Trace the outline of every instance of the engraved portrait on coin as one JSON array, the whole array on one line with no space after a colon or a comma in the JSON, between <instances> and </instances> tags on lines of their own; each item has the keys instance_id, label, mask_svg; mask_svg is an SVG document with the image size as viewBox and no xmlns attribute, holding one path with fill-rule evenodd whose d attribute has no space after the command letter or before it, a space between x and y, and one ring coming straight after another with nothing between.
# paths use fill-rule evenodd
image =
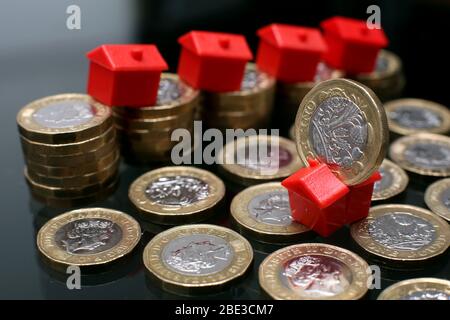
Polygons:
<instances>
[{"instance_id":1,"label":"engraved portrait on coin","mask_svg":"<svg viewBox=\"0 0 450 320\"><path fill-rule=\"evenodd\" d=\"M349 287L352 280L351 271L347 266L337 259L330 257L319 255L305 255L290 260L285 263L283 271L283 276L287 279L287 283L290 288L303 296L308 296L312 298L325 297L333 296L343 292Z\"/></svg>"},{"instance_id":2,"label":"engraved portrait on coin","mask_svg":"<svg viewBox=\"0 0 450 320\"><path fill-rule=\"evenodd\" d=\"M442 119L439 114L431 110L426 109L418 107L405 105L406 106L399 107L392 111L388 113L388 118L391 120L396 122L400 125L407 128L418 129L429 129L439 127L442 123Z\"/></svg>"},{"instance_id":3,"label":"engraved portrait on coin","mask_svg":"<svg viewBox=\"0 0 450 320\"><path fill-rule=\"evenodd\" d=\"M169 176L161 177L156 180L151 182L146 188L145 192L148 199L155 203L171 206L187 206L207 198L209 194L209 185L203 181L194 177L177 175L178 176Z\"/></svg>"},{"instance_id":4,"label":"engraved portrait on coin","mask_svg":"<svg viewBox=\"0 0 450 320\"><path fill-rule=\"evenodd\" d=\"M179 81L173 78L161 78L159 84L157 95L157 100L156 105L165 105L177 100L183 95L184 91L184 87L179 85Z\"/></svg>"},{"instance_id":5,"label":"engraved portrait on coin","mask_svg":"<svg viewBox=\"0 0 450 320\"><path fill-rule=\"evenodd\" d=\"M204 234L198 235L192 235L184 236L174 239L166 245L162 252L162 256L163 260L166 264L177 272L189 275L206 275L219 272L228 266L231 262L233 258L233 251L229 244L223 239L216 236Z\"/></svg>"},{"instance_id":6,"label":"engraved portrait on coin","mask_svg":"<svg viewBox=\"0 0 450 320\"><path fill-rule=\"evenodd\" d=\"M309 134L313 148L316 154L327 163L332 164L336 164L344 168L351 167L354 161L358 160L364 152L367 144L367 122L357 105L353 102L343 97L335 96L325 100L317 107L312 116Z\"/></svg>"},{"instance_id":7,"label":"engraved portrait on coin","mask_svg":"<svg viewBox=\"0 0 450 320\"><path fill-rule=\"evenodd\" d=\"M94 116L94 111L91 105L87 101L77 100L71 100L69 101L62 101L54 102L37 110L37 111L33 113L33 120L43 127L52 128L65 128L84 124L90 121Z\"/></svg>"},{"instance_id":8,"label":"engraved portrait on coin","mask_svg":"<svg viewBox=\"0 0 450 320\"><path fill-rule=\"evenodd\" d=\"M64 249L67 253L74 254L95 254L109 249L115 246L122 238L122 230L118 225L111 221L104 219L99 219L89 218L87 219L82 219L71 222L61 227L55 234L55 241L60 248Z\"/></svg>"},{"instance_id":9,"label":"engraved portrait on coin","mask_svg":"<svg viewBox=\"0 0 450 320\"><path fill-rule=\"evenodd\" d=\"M271 225L286 226L290 225L292 222L288 193L287 191L276 191L268 193L262 194L255 197L249 202L248 207L249 212L251 217L255 219L256 221Z\"/></svg>"},{"instance_id":10,"label":"engraved portrait on coin","mask_svg":"<svg viewBox=\"0 0 450 320\"><path fill-rule=\"evenodd\" d=\"M395 212L395 213L383 215L378 217L369 224L368 231L375 241L388 248L394 250L400 250L409 251L418 250L432 243L436 237L436 232L432 224L425 220L407 213Z\"/></svg>"},{"instance_id":11,"label":"engraved portrait on coin","mask_svg":"<svg viewBox=\"0 0 450 320\"><path fill-rule=\"evenodd\" d=\"M407 161L421 167L429 168L429 169L450 167L450 148L444 145L439 144L427 143L417 143L410 146L405 150L404 155Z\"/></svg>"},{"instance_id":12,"label":"engraved portrait on coin","mask_svg":"<svg viewBox=\"0 0 450 320\"><path fill-rule=\"evenodd\" d=\"M424 290L422 291L418 291L412 292L407 295L400 298L400 300L450 300L450 295L444 292L439 291L435 290Z\"/></svg>"}]
</instances>

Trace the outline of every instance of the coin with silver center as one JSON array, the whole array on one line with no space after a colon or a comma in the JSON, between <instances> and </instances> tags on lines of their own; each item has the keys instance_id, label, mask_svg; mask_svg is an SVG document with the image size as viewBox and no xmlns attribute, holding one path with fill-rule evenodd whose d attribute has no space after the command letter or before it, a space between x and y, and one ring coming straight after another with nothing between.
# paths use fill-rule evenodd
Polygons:
<instances>
[{"instance_id":1,"label":"coin with silver center","mask_svg":"<svg viewBox=\"0 0 450 320\"><path fill-rule=\"evenodd\" d=\"M219 152L218 157L222 161L220 167L221 172L232 180L243 185L249 185L276 180L280 180L292 174L302 167L296 151L294 143L290 140L277 136L256 135L254 136L238 138L238 140L227 143L223 149Z\"/></svg>"},{"instance_id":2,"label":"coin with silver center","mask_svg":"<svg viewBox=\"0 0 450 320\"><path fill-rule=\"evenodd\" d=\"M406 135L421 132L445 134L450 130L450 111L444 106L434 102L426 100L408 98L410 99L399 99L388 102L384 105L387 113L389 128L391 131L402 135Z\"/></svg>"},{"instance_id":3,"label":"coin with silver center","mask_svg":"<svg viewBox=\"0 0 450 320\"><path fill-rule=\"evenodd\" d=\"M33 142L54 144L78 142L96 137L104 132L111 127L112 121L110 108L99 103L87 95L81 94L59 94L61 95L50 96L31 102L20 110L17 116L17 121L21 135Z\"/></svg>"},{"instance_id":4,"label":"coin with silver center","mask_svg":"<svg viewBox=\"0 0 450 320\"><path fill-rule=\"evenodd\" d=\"M425 260L441 254L446 251L450 243L450 230L448 225L444 220L427 210L409 205L391 204L372 207L367 218L357 222L351 226L351 234L354 240L364 249L373 254L389 260L406 261L414 261Z\"/></svg>"},{"instance_id":5,"label":"coin with silver center","mask_svg":"<svg viewBox=\"0 0 450 320\"><path fill-rule=\"evenodd\" d=\"M368 270L369 266L362 258L352 252L345 249L330 245L315 243L306 243L291 246L278 250L267 257L261 264L259 268L259 283L263 290L271 297L278 300L348 300L359 299L365 295L370 278Z\"/></svg>"},{"instance_id":6,"label":"coin with silver center","mask_svg":"<svg viewBox=\"0 0 450 320\"><path fill-rule=\"evenodd\" d=\"M414 279L410 279L398 282L390 286L381 292L377 299L380 300L450 300L450 281L436 278L418 278Z\"/></svg>"},{"instance_id":7,"label":"coin with silver center","mask_svg":"<svg viewBox=\"0 0 450 320\"><path fill-rule=\"evenodd\" d=\"M156 223L168 224L172 224L201 221L206 219L212 215L222 202L225 194L225 187L222 181L216 176L208 171L191 167L175 166L177 167L165 167L151 171L141 176L132 183L129 189L129 197L131 201L144 218Z\"/></svg>"},{"instance_id":8,"label":"coin with silver center","mask_svg":"<svg viewBox=\"0 0 450 320\"><path fill-rule=\"evenodd\" d=\"M404 169L418 174L430 176L438 176L445 177L450 175L450 138L446 136L426 133L420 133L402 137L394 141L390 146L389 155L392 160Z\"/></svg>"},{"instance_id":9,"label":"coin with silver center","mask_svg":"<svg viewBox=\"0 0 450 320\"><path fill-rule=\"evenodd\" d=\"M272 243L276 242L281 243L287 243L297 240L310 230L308 228L292 220L288 194L287 190L277 182L261 184L247 188L233 198L230 209L233 218L240 232L249 235L261 241Z\"/></svg>"},{"instance_id":10,"label":"coin with silver center","mask_svg":"<svg viewBox=\"0 0 450 320\"><path fill-rule=\"evenodd\" d=\"M143 256L144 264L149 272L149 276L160 284L165 289L169 291L188 294L219 290L230 284L245 274L253 260L253 251L247 240L232 230L214 225L200 224L175 227L158 234L150 241L144 250Z\"/></svg>"},{"instance_id":11,"label":"coin with silver center","mask_svg":"<svg viewBox=\"0 0 450 320\"><path fill-rule=\"evenodd\" d=\"M63 265L91 266L109 263L124 256L132 251L140 240L141 232L138 222L128 215L122 212L114 210L101 208L87 208L70 211L64 214L58 216L48 221L39 231L37 237L37 245L39 250L50 262Z\"/></svg>"},{"instance_id":12,"label":"coin with silver center","mask_svg":"<svg viewBox=\"0 0 450 320\"><path fill-rule=\"evenodd\" d=\"M450 178L446 178L435 182L428 187L425 193L425 202L430 209L435 213L450 223Z\"/></svg>"},{"instance_id":13,"label":"coin with silver center","mask_svg":"<svg viewBox=\"0 0 450 320\"><path fill-rule=\"evenodd\" d=\"M384 200L395 196L399 194L405 190L408 183L409 179L405 171L394 163L386 159L384 159L378 171L382 177L382 179L374 183L374 185L372 197L372 201L380 200Z\"/></svg>"},{"instance_id":14,"label":"coin with silver center","mask_svg":"<svg viewBox=\"0 0 450 320\"><path fill-rule=\"evenodd\" d=\"M308 165L307 158L313 158L327 164L333 172L345 183L349 185L357 184L369 178L375 170L377 170L385 155L385 146L388 140L387 119L383 108L378 99L372 91L359 83L345 79L334 79L319 83L307 94L300 105L295 124L296 144L303 164Z\"/></svg>"}]
</instances>

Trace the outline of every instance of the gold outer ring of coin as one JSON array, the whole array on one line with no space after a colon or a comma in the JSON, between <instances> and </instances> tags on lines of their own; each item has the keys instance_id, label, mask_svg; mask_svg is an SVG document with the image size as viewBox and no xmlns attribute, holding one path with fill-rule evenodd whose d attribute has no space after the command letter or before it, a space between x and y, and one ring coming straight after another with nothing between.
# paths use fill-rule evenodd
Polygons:
<instances>
[{"instance_id":1,"label":"gold outer ring of coin","mask_svg":"<svg viewBox=\"0 0 450 320\"><path fill-rule=\"evenodd\" d=\"M249 242L243 237L231 229L215 225L205 224L195 224L175 227L160 233L151 240L144 249L143 256L144 264L150 277L161 285L166 290L184 294L190 294L216 291L224 289L240 278L245 275L252 263L253 259L253 251ZM222 270L212 274L204 275L186 275L176 272L168 267L162 260L162 253L166 245L171 241L180 237L200 234L204 234L218 237L226 241L232 248L234 252L233 259L229 265Z\"/></svg>"},{"instance_id":2,"label":"gold outer ring of coin","mask_svg":"<svg viewBox=\"0 0 450 320\"><path fill-rule=\"evenodd\" d=\"M228 143L218 152L218 159L223 159L222 164L218 165L221 172L232 180L240 184L248 186L257 183L268 182L274 180L281 180L294 173L302 167L294 142L283 137L266 135L256 135L252 136L242 137ZM240 146L244 147L256 144L261 140L269 143L272 139L279 139L279 147L284 149L289 152L292 158L290 163L287 165L277 169L275 173L266 172L267 174L262 173L261 170L254 169L235 163L228 163L227 159L234 159L235 148Z\"/></svg>"},{"instance_id":3,"label":"gold outer ring of coin","mask_svg":"<svg viewBox=\"0 0 450 320\"><path fill-rule=\"evenodd\" d=\"M196 222L207 219L210 216L215 213L215 208L221 204L224 199L225 193L225 186L222 180L212 173L202 169L192 167L180 166L171 166L169 167L164 167L147 172L136 179L130 186L128 195L130 200L136 209L148 220L156 223L167 224L172 224L192 222ZM152 202L147 196L145 192L149 184L162 177L177 176L177 175L193 177L205 182L209 187L209 194L207 198L196 202L186 206L169 206Z\"/></svg>"},{"instance_id":4,"label":"gold outer ring of coin","mask_svg":"<svg viewBox=\"0 0 450 320\"><path fill-rule=\"evenodd\" d=\"M125 131L132 130L166 130L172 128L176 128L186 126L193 122L193 112L182 114L175 116L171 116L163 117L156 119L149 119L145 118L137 119L131 119L123 117L114 117L116 126Z\"/></svg>"},{"instance_id":5,"label":"gold outer ring of coin","mask_svg":"<svg viewBox=\"0 0 450 320\"><path fill-rule=\"evenodd\" d=\"M48 221L39 231L37 237L37 246L40 252L52 263L63 265L75 265L83 267L99 265L110 263L117 259L121 258L131 252L140 241L141 231L139 224L134 218L120 211L102 208L85 208L71 211L64 213ZM122 238L114 247L96 254L71 254L59 246L55 241L55 236L59 229L65 225L72 222L83 219L103 219L111 221L118 225L121 229L122 233Z\"/></svg>"},{"instance_id":6,"label":"gold outer ring of coin","mask_svg":"<svg viewBox=\"0 0 450 320\"><path fill-rule=\"evenodd\" d=\"M450 222L450 211L444 204L441 199L441 196L443 192L450 189L450 178L442 179L437 181L432 184L426 189L425 196L425 202L427 206L431 209L431 211L447 221Z\"/></svg>"},{"instance_id":7,"label":"gold outer ring of coin","mask_svg":"<svg viewBox=\"0 0 450 320\"><path fill-rule=\"evenodd\" d=\"M439 255L446 251L450 243L450 229L448 223L444 220L430 211L416 206L399 204L389 204L387 205L380 205L370 208L368 216L364 219L352 224L350 229L351 235L358 245L368 252L372 254L389 260L406 262L411 261L419 261L429 259ZM388 248L377 242L370 235L368 230L370 223L378 217L391 213L406 213L424 220L433 225L436 235L433 243L419 250L397 250Z\"/></svg>"},{"instance_id":8,"label":"gold outer ring of coin","mask_svg":"<svg viewBox=\"0 0 450 320\"><path fill-rule=\"evenodd\" d=\"M443 292L450 296L450 281L442 279L436 278L415 278L413 279L403 280L392 285L383 290L378 297L377 300L398 300L413 293L428 290Z\"/></svg>"},{"instance_id":9,"label":"gold outer ring of coin","mask_svg":"<svg viewBox=\"0 0 450 320\"><path fill-rule=\"evenodd\" d=\"M171 79L174 81L178 82L181 87L182 95L177 99L169 103L161 105L150 106L135 108L137 107L116 106L112 108L116 117L119 116L130 119L155 119L163 117L174 116L188 112L193 112L198 102L199 91L192 88L179 79L178 75L171 73L161 73L161 79Z\"/></svg>"},{"instance_id":10,"label":"gold outer ring of coin","mask_svg":"<svg viewBox=\"0 0 450 320\"><path fill-rule=\"evenodd\" d=\"M381 103L374 93L368 88L363 85L351 80L345 79L332 79L320 83L313 88L305 97L300 105L296 118L295 124L296 144L300 159L304 166L308 166L307 158L312 158L317 159L318 157L313 147L309 134L312 116L319 105L325 100L332 97L342 97L354 103L359 109L367 123L367 142L366 147L358 161L354 161L350 168L344 168L333 165L330 166L331 171L343 181L346 185L356 185L366 180L377 170L385 156L389 137L389 134L386 115Z\"/></svg>"},{"instance_id":11,"label":"gold outer ring of coin","mask_svg":"<svg viewBox=\"0 0 450 320\"><path fill-rule=\"evenodd\" d=\"M397 164L404 169L408 171L422 175L430 176L443 177L450 176L450 167L436 168L429 168L421 167L408 161L405 157L405 150L412 145L419 143L428 143L444 145L450 149L450 137L436 134L426 133L418 133L416 134L404 136L394 141L391 145L389 151L389 157Z\"/></svg>"},{"instance_id":12,"label":"gold outer ring of coin","mask_svg":"<svg viewBox=\"0 0 450 320\"><path fill-rule=\"evenodd\" d=\"M304 225L294 222L286 226L263 223L258 221L250 216L248 205L257 196L267 194L273 192L288 192L279 182L261 184L247 188L235 196L231 203L230 209L232 217L236 223L239 230L243 234L248 234L257 239L271 243L275 242L280 243L288 243L298 239L305 235L305 234L311 230Z\"/></svg>"},{"instance_id":13,"label":"gold outer ring of coin","mask_svg":"<svg viewBox=\"0 0 450 320\"><path fill-rule=\"evenodd\" d=\"M380 168L382 168L386 171L390 173L392 177L392 184L388 187L378 192L377 193L374 188L371 201L375 201L388 199L397 195L403 192L406 188L409 182L409 178L406 172L400 167L388 159L384 159L382 163Z\"/></svg>"},{"instance_id":14,"label":"gold outer ring of coin","mask_svg":"<svg viewBox=\"0 0 450 320\"><path fill-rule=\"evenodd\" d=\"M17 115L17 121L21 135L30 140L36 142L52 144L59 144L72 143L90 139L103 133L113 124L110 108L96 101L88 95L82 94L69 93L50 96L33 101L22 108ZM53 103L67 100L84 101L90 104L95 110L93 118L86 123L77 126L73 126L65 128L50 128L41 126L33 120L33 114L40 109Z\"/></svg>"},{"instance_id":15,"label":"gold outer ring of coin","mask_svg":"<svg viewBox=\"0 0 450 320\"><path fill-rule=\"evenodd\" d=\"M317 298L323 300L354 300L362 298L366 293L368 289L367 285L371 277L368 272L369 267L366 261L351 251L332 245L317 243L303 243L289 246L278 250L274 252L264 259L259 268L259 283L263 290L272 298L278 300L308 300L312 298L306 296L302 296L293 290L290 290L280 278L282 274L281 269L282 265L290 260L300 256L311 255L317 255L331 257L339 261L348 267L352 274L352 281L348 288L343 292L330 297L323 297Z\"/></svg>"},{"instance_id":16,"label":"gold outer ring of coin","mask_svg":"<svg viewBox=\"0 0 450 320\"><path fill-rule=\"evenodd\" d=\"M424 132L440 134L447 134L450 130L450 112L447 107L432 101L420 99L412 98L407 98L403 99L398 99L390 101L384 104L388 119L389 130L400 135L408 135L421 132ZM397 111L396 110L405 106L412 107L419 109L426 110L430 111L439 116L442 122L439 126L433 128L421 129L410 128L402 126L401 124L393 120L389 117L389 113Z\"/></svg>"},{"instance_id":17,"label":"gold outer ring of coin","mask_svg":"<svg viewBox=\"0 0 450 320\"><path fill-rule=\"evenodd\" d=\"M114 127L111 127L104 133L97 137L87 140L74 143L66 144L46 144L33 142L22 136L20 137L23 149L25 154L30 155L35 154L39 156L67 156L94 151L112 140L114 140L116 135Z\"/></svg>"}]
</instances>

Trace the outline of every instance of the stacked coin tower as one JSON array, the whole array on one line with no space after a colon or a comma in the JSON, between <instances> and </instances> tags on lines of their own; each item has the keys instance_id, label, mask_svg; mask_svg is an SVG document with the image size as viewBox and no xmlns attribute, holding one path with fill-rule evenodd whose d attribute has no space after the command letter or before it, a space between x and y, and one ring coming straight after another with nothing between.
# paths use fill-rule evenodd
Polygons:
<instances>
[{"instance_id":1,"label":"stacked coin tower","mask_svg":"<svg viewBox=\"0 0 450 320\"><path fill-rule=\"evenodd\" d=\"M131 162L141 163L164 162L170 160L170 154L172 147L178 142L171 140L172 131L179 128L192 130L195 109L197 104L198 92L179 80L178 75L167 73L162 73L157 96L157 102L155 106L139 107L135 107L117 106L112 108L116 127L118 135L118 140L121 147L122 155Z\"/></svg>"},{"instance_id":2,"label":"stacked coin tower","mask_svg":"<svg viewBox=\"0 0 450 320\"><path fill-rule=\"evenodd\" d=\"M61 94L43 98L32 102L21 109L18 114L17 119L26 166L24 171L27 182L34 197L47 205L57 207L70 207L84 205L105 198L114 191L118 180L118 171L120 160L116 140L116 135L110 108L99 103L86 94Z\"/></svg>"},{"instance_id":3,"label":"stacked coin tower","mask_svg":"<svg viewBox=\"0 0 450 320\"><path fill-rule=\"evenodd\" d=\"M216 128L222 130L229 128L236 129L263 128L268 126L271 116L273 107L275 79L264 73L259 71L253 63L247 63L240 91L222 93L202 92L202 103L199 105L201 118L209 128Z\"/></svg>"}]
</instances>

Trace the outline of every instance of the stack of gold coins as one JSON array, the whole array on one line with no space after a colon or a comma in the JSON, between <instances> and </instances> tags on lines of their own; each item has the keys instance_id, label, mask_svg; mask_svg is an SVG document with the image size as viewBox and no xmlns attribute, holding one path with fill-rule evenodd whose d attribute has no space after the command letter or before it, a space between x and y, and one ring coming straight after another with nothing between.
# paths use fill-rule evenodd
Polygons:
<instances>
[{"instance_id":1,"label":"stack of gold coins","mask_svg":"<svg viewBox=\"0 0 450 320\"><path fill-rule=\"evenodd\" d=\"M294 122L300 103L308 92L319 82L331 79L339 78L343 76L343 72L339 70L333 69L321 62L318 65L314 81L305 82L289 83L277 82L277 89L276 101L277 109L276 120L282 128L286 123L290 124Z\"/></svg>"},{"instance_id":2,"label":"stack of gold coins","mask_svg":"<svg viewBox=\"0 0 450 320\"><path fill-rule=\"evenodd\" d=\"M17 120L26 166L24 173L32 194L36 199L50 206L59 207L69 207L83 205L103 199L112 193L117 185L120 159L116 141L116 134L110 108L97 102L87 95L81 94L61 94L43 98L32 102L21 109L17 116Z\"/></svg>"},{"instance_id":3,"label":"stack of gold coins","mask_svg":"<svg viewBox=\"0 0 450 320\"><path fill-rule=\"evenodd\" d=\"M382 101L398 98L401 94L405 85L405 80L402 68L402 63L400 58L392 52L385 50L381 50L377 59L375 69L373 72L365 74L360 74L353 76L348 76L371 88Z\"/></svg>"},{"instance_id":4,"label":"stack of gold coins","mask_svg":"<svg viewBox=\"0 0 450 320\"><path fill-rule=\"evenodd\" d=\"M264 128L268 126L271 116L273 105L275 80L268 75L258 70L254 64L248 62L244 75L240 91L221 93L202 92L202 102L200 106L200 111L201 117L207 127L223 130L228 128L235 129Z\"/></svg>"},{"instance_id":5,"label":"stack of gold coins","mask_svg":"<svg viewBox=\"0 0 450 320\"><path fill-rule=\"evenodd\" d=\"M179 142L171 140L172 131L179 128L192 131L194 116L194 112L197 104L198 92L180 81L177 75L168 73L163 73L160 80L157 98L157 102L155 106L140 107L133 107L119 106L113 107L113 114L118 135L119 143L121 147L122 154L126 160L138 163L165 162L169 160L172 147Z\"/></svg>"}]
</instances>

